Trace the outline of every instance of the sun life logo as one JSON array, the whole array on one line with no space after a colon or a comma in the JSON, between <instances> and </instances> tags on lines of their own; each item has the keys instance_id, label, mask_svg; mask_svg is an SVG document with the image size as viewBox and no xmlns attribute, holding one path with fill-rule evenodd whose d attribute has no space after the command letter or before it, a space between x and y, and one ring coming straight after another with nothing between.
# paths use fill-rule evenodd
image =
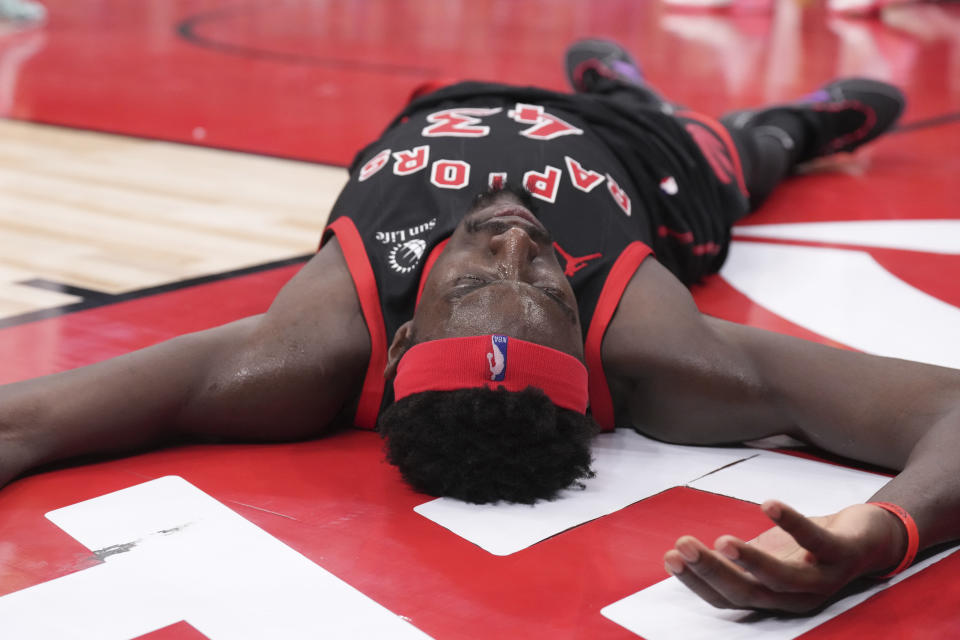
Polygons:
<instances>
[{"instance_id":1,"label":"sun life logo","mask_svg":"<svg viewBox=\"0 0 960 640\"><path fill-rule=\"evenodd\" d=\"M425 240L416 238L396 244L390 251L388 257L388 261L391 268L395 271L401 274L405 274L414 270L425 252L427 244Z\"/></svg>"}]
</instances>

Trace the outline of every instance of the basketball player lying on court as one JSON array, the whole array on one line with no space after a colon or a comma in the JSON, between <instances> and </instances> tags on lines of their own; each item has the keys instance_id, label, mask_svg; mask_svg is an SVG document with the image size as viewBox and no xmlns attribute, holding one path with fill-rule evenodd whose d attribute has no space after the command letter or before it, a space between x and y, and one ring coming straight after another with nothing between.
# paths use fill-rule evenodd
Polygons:
<instances>
[{"instance_id":1,"label":"basketball player lying on court","mask_svg":"<svg viewBox=\"0 0 960 640\"><path fill-rule=\"evenodd\" d=\"M814 610L854 578L887 575L909 566L917 550L960 538L960 371L836 349L700 315L685 286L718 269L726 255L732 223L753 208L799 163L864 144L892 126L903 109L903 96L891 86L867 80L840 80L797 103L727 115L722 124L666 102L644 83L628 54L611 42L585 41L570 47L566 63L575 94L466 82L419 96L377 141L359 154L316 256L284 287L265 314L175 339L110 361L0 388L0 483L36 466L84 454L127 452L190 436L270 441L310 438L342 425L381 429L387 441L387 455L414 489L476 502L546 500L591 474L589 444L596 430L631 425L657 440L706 446L787 434L837 454L900 471L872 500L824 517L804 517L782 502L770 501L760 507L775 526L751 542L723 535L711 546L687 535L665 554L666 569L713 606L803 612Z\"/></svg>"}]
</instances>

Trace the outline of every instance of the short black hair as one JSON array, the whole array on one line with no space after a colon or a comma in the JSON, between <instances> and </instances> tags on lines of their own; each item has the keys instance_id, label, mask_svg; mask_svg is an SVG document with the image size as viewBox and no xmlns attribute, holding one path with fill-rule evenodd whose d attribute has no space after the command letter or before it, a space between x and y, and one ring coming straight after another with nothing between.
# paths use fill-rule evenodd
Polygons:
<instances>
[{"instance_id":1,"label":"short black hair","mask_svg":"<svg viewBox=\"0 0 960 640\"><path fill-rule=\"evenodd\" d=\"M532 387L518 392L480 387L447 391L431 391L410 395L393 404L380 415L379 429L386 442L387 459L399 468L404 479L416 490L434 496L446 496L477 504L502 501L531 504L544 499L554 499L560 491L573 485L582 486L581 479L592 477L590 440L600 430L591 418L571 410L558 407L540 390Z\"/></svg>"}]
</instances>

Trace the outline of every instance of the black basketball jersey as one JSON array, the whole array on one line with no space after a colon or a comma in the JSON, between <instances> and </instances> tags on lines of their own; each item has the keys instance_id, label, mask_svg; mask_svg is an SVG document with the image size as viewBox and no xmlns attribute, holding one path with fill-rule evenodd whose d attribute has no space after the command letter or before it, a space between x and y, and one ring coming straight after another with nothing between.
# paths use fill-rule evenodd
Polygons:
<instances>
[{"instance_id":1,"label":"black basketball jersey","mask_svg":"<svg viewBox=\"0 0 960 640\"><path fill-rule=\"evenodd\" d=\"M586 363L590 373L591 411L602 427L613 428L613 411L600 360L601 339L629 279L658 239L669 238L660 228L671 207L664 207L660 200L674 198L673 208L683 213L683 201L705 198L695 179L705 163L674 119L654 111L640 118L616 110L591 96L572 96L534 89L466 83L440 90L412 103L378 140L359 153L350 170L350 179L333 208L326 236L337 235L358 291L372 341L371 358L354 424L373 429L380 409L393 399L382 377L387 347L398 327L412 317L418 293L431 264L478 194L499 183L524 185L538 204L537 214L554 238L555 248L576 295L584 334ZM719 251L695 257L703 273L723 259ZM623 153L633 153L636 145L648 146L642 162L624 163ZM714 225L722 231L709 236L724 248L728 225ZM680 264L667 250L667 266Z\"/></svg>"}]
</instances>

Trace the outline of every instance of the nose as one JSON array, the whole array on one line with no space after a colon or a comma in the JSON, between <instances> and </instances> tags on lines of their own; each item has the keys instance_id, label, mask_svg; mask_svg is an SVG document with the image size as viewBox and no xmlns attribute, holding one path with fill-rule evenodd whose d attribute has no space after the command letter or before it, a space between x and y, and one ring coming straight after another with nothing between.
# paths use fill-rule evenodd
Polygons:
<instances>
[{"instance_id":1,"label":"nose","mask_svg":"<svg viewBox=\"0 0 960 640\"><path fill-rule=\"evenodd\" d=\"M491 250L498 260L498 267L502 278L517 279L524 267L531 263L539 254L540 248L527 231L519 226L513 226L501 233L491 236L490 245Z\"/></svg>"}]
</instances>

